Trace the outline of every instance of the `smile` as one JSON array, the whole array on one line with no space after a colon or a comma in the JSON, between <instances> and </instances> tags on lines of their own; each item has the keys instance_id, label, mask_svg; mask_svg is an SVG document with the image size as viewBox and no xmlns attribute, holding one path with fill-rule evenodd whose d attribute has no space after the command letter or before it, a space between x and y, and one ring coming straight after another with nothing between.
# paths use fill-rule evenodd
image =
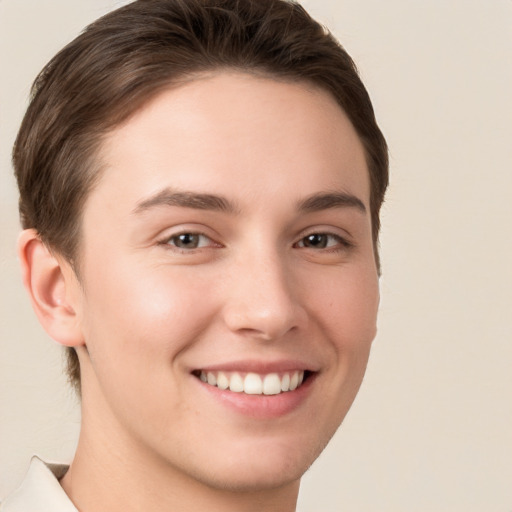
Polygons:
<instances>
[{"instance_id":1,"label":"smile","mask_svg":"<svg viewBox=\"0 0 512 512\"><path fill-rule=\"evenodd\" d=\"M290 371L291 372L260 374L251 372L244 374L237 372L211 371L198 371L197 375L201 381L205 383L223 390L229 390L236 393L242 393L250 395L278 395L286 392L293 391L300 387L308 373L302 370Z\"/></svg>"}]
</instances>

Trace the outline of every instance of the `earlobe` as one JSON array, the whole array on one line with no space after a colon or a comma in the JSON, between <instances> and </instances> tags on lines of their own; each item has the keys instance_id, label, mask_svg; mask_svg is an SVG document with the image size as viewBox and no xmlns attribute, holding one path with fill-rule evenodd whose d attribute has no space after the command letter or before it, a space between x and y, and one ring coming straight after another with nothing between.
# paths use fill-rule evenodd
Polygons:
<instances>
[{"instance_id":1,"label":"earlobe","mask_svg":"<svg viewBox=\"0 0 512 512\"><path fill-rule=\"evenodd\" d=\"M46 245L41 241L36 231L32 229L26 229L20 235L18 241L18 255L21 267L24 286L28 292L35 312L41 324L47 333L57 342L66 346L79 346L84 344L83 337L73 298L73 291L77 289L76 277L70 267L50 252Z\"/></svg>"}]
</instances>

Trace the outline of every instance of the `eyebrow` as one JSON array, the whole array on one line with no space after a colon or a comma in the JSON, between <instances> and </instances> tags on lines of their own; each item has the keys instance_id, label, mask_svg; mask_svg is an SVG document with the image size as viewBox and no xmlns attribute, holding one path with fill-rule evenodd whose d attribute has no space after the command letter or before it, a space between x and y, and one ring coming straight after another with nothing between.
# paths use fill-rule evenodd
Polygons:
<instances>
[{"instance_id":1,"label":"eyebrow","mask_svg":"<svg viewBox=\"0 0 512 512\"><path fill-rule=\"evenodd\" d=\"M238 208L231 202L222 196L204 193L188 192L187 191L179 192L167 188L142 201L134 208L133 213L139 214L153 208L163 206L174 206L204 210L219 211L229 213L234 213L238 212Z\"/></svg>"},{"instance_id":2,"label":"eyebrow","mask_svg":"<svg viewBox=\"0 0 512 512\"><path fill-rule=\"evenodd\" d=\"M203 210L219 211L226 213L239 213L239 209L235 205L225 197L217 195L184 191L174 191L170 188L166 188L152 196L139 202L134 209L132 213L139 214L156 207L167 206L175 206ZM363 202L357 197L351 194L343 192L320 192L306 198L298 203L297 209L302 212L309 213L330 209L339 208L354 208L363 213L367 211Z\"/></svg>"},{"instance_id":3,"label":"eyebrow","mask_svg":"<svg viewBox=\"0 0 512 512\"><path fill-rule=\"evenodd\" d=\"M362 213L366 214L367 210L363 202L357 197L351 194L343 192L319 192L301 201L298 206L299 211L310 213L328 209L339 208L354 208L358 210Z\"/></svg>"}]
</instances>

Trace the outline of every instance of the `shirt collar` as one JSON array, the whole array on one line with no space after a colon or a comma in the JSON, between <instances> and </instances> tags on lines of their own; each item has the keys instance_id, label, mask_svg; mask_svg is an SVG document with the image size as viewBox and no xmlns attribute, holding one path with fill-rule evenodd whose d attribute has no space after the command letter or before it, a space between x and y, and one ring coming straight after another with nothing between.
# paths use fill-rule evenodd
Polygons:
<instances>
[{"instance_id":1,"label":"shirt collar","mask_svg":"<svg viewBox=\"0 0 512 512\"><path fill-rule=\"evenodd\" d=\"M2 512L78 512L64 491L59 482L68 469L67 465L46 463L34 455L31 461L29 469L20 487L10 495L2 505Z\"/></svg>"}]
</instances>

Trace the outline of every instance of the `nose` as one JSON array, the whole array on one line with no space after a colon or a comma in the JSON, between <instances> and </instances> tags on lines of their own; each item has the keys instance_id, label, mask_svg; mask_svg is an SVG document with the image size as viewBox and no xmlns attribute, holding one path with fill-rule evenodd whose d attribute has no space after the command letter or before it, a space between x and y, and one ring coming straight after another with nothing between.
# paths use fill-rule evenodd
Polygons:
<instances>
[{"instance_id":1,"label":"nose","mask_svg":"<svg viewBox=\"0 0 512 512\"><path fill-rule=\"evenodd\" d=\"M298 289L299 283L294 279L292 270L276 255L266 255L260 258L254 255L232 266L230 270L228 298L225 303L223 312L225 324L232 331L245 336L267 341L279 339L290 331L304 326L306 319L306 312L299 299Z\"/></svg>"}]
</instances>

